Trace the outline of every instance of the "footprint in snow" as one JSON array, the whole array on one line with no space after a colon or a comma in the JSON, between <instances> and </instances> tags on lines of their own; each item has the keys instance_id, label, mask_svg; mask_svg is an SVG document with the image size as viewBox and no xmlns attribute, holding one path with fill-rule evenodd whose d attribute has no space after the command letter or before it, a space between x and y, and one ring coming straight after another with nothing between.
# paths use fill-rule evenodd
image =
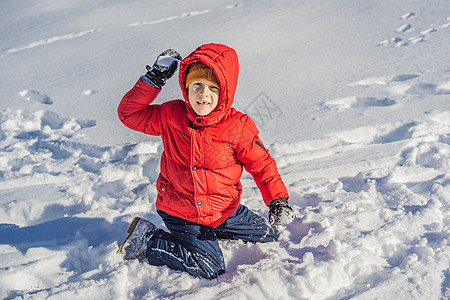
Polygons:
<instances>
[{"instance_id":1,"label":"footprint in snow","mask_svg":"<svg viewBox=\"0 0 450 300\"><path fill-rule=\"evenodd\" d=\"M438 31L434 28L429 28L429 29L421 31L420 34L420 35L412 37L408 39L413 44L426 41L426 38L429 34Z\"/></svg>"},{"instance_id":2,"label":"footprint in snow","mask_svg":"<svg viewBox=\"0 0 450 300\"><path fill-rule=\"evenodd\" d=\"M401 19L406 20L407 20L414 17L415 15L415 13L413 12L408 12L401 16Z\"/></svg>"},{"instance_id":3,"label":"footprint in snow","mask_svg":"<svg viewBox=\"0 0 450 300\"><path fill-rule=\"evenodd\" d=\"M84 91L83 90L82 94L87 96L98 93L98 91L89 89Z\"/></svg>"},{"instance_id":4,"label":"footprint in snow","mask_svg":"<svg viewBox=\"0 0 450 300\"><path fill-rule=\"evenodd\" d=\"M32 42L27 45L20 47L7 50L7 53L14 53L33 48L47 45L56 42L73 39L76 38L98 31L98 29L87 29L89 30L85 30L78 32L71 33L63 35L50 37L40 40Z\"/></svg>"},{"instance_id":5,"label":"footprint in snow","mask_svg":"<svg viewBox=\"0 0 450 300\"><path fill-rule=\"evenodd\" d=\"M386 85L399 82L405 82L416 78L420 76L419 75L413 74L398 74L400 75L388 76L383 76L369 77L358 81L354 83L349 84L349 86L365 86L382 85Z\"/></svg>"},{"instance_id":6,"label":"footprint in snow","mask_svg":"<svg viewBox=\"0 0 450 300\"><path fill-rule=\"evenodd\" d=\"M380 107L385 107L395 105L397 102L389 98L381 98L381 99L373 97L357 97L354 96L350 97L346 97L329 101L324 103L323 105L326 109L339 111L344 109L357 108Z\"/></svg>"},{"instance_id":7,"label":"footprint in snow","mask_svg":"<svg viewBox=\"0 0 450 300\"><path fill-rule=\"evenodd\" d=\"M397 47L406 46L408 43L404 41L403 40L402 38L398 37L392 37L394 38L387 39L382 41L377 44L377 46L393 46Z\"/></svg>"},{"instance_id":8,"label":"footprint in snow","mask_svg":"<svg viewBox=\"0 0 450 300\"><path fill-rule=\"evenodd\" d=\"M400 32L406 32L410 30L411 30L412 26L411 24L406 24L401 26L395 31Z\"/></svg>"},{"instance_id":9,"label":"footprint in snow","mask_svg":"<svg viewBox=\"0 0 450 300\"><path fill-rule=\"evenodd\" d=\"M442 24L442 28L449 28L450 26L450 22L445 23L443 26ZM450 17L447 17L446 20L449 21L450 21Z\"/></svg>"},{"instance_id":10,"label":"footprint in snow","mask_svg":"<svg viewBox=\"0 0 450 300\"><path fill-rule=\"evenodd\" d=\"M186 12L179 15L170 16L159 19L146 21L142 21L136 22L126 25L128 27L134 27L146 25L151 25L175 20L198 16L201 15L208 14L214 11L213 9L204 9L206 10L194 11ZM237 4L233 4L225 6L224 9L232 9L240 7L244 5L245 4L239 3L235 3Z\"/></svg>"},{"instance_id":11,"label":"footprint in snow","mask_svg":"<svg viewBox=\"0 0 450 300\"><path fill-rule=\"evenodd\" d=\"M233 4L231 5L225 6L225 9L231 9L240 7L244 5L245 4L239 3L235 3L237 4Z\"/></svg>"},{"instance_id":12,"label":"footprint in snow","mask_svg":"<svg viewBox=\"0 0 450 300\"><path fill-rule=\"evenodd\" d=\"M25 98L26 100L31 101L38 102L44 104L49 105L53 104L53 102L50 97L49 97L46 95L40 93L40 92L33 90L24 90L19 92L19 95Z\"/></svg>"},{"instance_id":13,"label":"footprint in snow","mask_svg":"<svg viewBox=\"0 0 450 300\"><path fill-rule=\"evenodd\" d=\"M157 24L159 23L171 21L179 19L184 19L184 18L197 16L209 13L213 10L210 9L205 9L207 10L198 11L194 11L183 13L179 15L164 17L163 18L149 21L141 21L133 23L127 25L127 27L135 27L140 26Z\"/></svg>"},{"instance_id":14,"label":"footprint in snow","mask_svg":"<svg viewBox=\"0 0 450 300\"><path fill-rule=\"evenodd\" d=\"M355 103L351 106L352 108L365 107L382 107L391 106L396 104L396 101L393 100L388 98L379 99L374 97L357 97Z\"/></svg>"},{"instance_id":15,"label":"footprint in snow","mask_svg":"<svg viewBox=\"0 0 450 300\"><path fill-rule=\"evenodd\" d=\"M414 30L413 25L409 22L399 26L395 31L398 35L388 39L379 42L376 46L385 46L402 47L423 42L425 42L430 34L432 34L438 31L436 26L431 27L427 29L419 30ZM405 21L410 19L415 16L415 13L411 12L401 15L401 19ZM446 19L446 23L441 26L442 28L446 28L450 27L449 17ZM429 24L435 24L439 23L439 21L430 21ZM411 36L407 36L407 34L411 34Z\"/></svg>"},{"instance_id":16,"label":"footprint in snow","mask_svg":"<svg viewBox=\"0 0 450 300\"><path fill-rule=\"evenodd\" d=\"M413 80L421 76L414 74L400 74L393 76L383 76L366 78L348 85L351 86L360 86L377 88L379 85L386 92L388 92L392 95L446 95L450 94L450 81L445 81L440 83L426 82L422 80ZM367 106L389 106L395 104L395 101L388 99L390 98L378 99L369 97L365 98L359 97L346 97L339 99L330 101L325 103L327 107L333 109L333 110L345 108Z\"/></svg>"},{"instance_id":17,"label":"footprint in snow","mask_svg":"<svg viewBox=\"0 0 450 300\"><path fill-rule=\"evenodd\" d=\"M410 95L449 95L450 93L450 82L446 82L441 84L428 83L422 82L418 83L410 86L405 92L405 94Z\"/></svg>"},{"instance_id":18,"label":"footprint in snow","mask_svg":"<svg viewBox=\"0 0 450 300\"><path fill-rule=\"evenodd\" d=\"M397 75L393 77L392 77L391 81L394 82L402 82L406 81L419 77L419 75L411 74L399 74L401 75Z\"/></svg>"}]
</instances>

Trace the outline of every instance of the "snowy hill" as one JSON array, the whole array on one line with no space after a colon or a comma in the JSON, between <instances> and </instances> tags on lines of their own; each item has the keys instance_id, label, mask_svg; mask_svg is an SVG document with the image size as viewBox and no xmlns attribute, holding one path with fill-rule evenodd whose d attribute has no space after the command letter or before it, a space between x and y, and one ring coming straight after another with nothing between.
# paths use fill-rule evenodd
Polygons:
<instances>
[{"instance_id":1,"label":"snowy hill","mask_svg":"<svg viewBox=\"0 0 450 300\"><path fill-rule=\"evenodd\" d=\"M330 1L142 1L36 1L2 1L0 13L0 194L0 298L12 299L180 299L450 299L450 8L447 1ZM168 269L125 261L116 252L130 221L136 216L144 217L163 228L162 220L155 214L156 181L162 144L159 139L127 130L119 121L115 112L121 97L164 49L175 48L184 56L203 43L223 43L236 49L240 60L240 77L234 107L251 115L260 127L261 137L276 160L297 216L294 222L284 228L278 243L252 245L236 241L221 242L228 272L211 282ZM243 203L265 217L268 212L249 173L243 175ZM181 97L177 80L172 78L158 98L157 103Z\"/></svg>"}]
</instances>

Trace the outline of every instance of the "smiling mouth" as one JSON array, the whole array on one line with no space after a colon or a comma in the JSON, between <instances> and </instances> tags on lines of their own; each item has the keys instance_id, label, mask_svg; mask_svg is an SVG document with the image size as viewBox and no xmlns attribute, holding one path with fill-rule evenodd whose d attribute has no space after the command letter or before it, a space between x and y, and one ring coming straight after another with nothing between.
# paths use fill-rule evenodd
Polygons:
<instances>
[{"instance_id":1,"label":"smiling mouth","mask_svg":"<svg viewBox=\"0 0 450 300\"><path fill-rule=\"evenodd\" d=\"M208 105L212 104L210 102L202 101L197 101L197 104L201 106Z\"/></svg>"}]
</instances>

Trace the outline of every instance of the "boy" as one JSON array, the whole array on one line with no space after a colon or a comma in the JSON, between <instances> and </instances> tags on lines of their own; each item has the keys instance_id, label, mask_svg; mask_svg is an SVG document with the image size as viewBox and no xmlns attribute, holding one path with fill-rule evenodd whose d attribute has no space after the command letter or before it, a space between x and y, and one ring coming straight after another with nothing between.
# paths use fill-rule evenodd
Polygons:
<instances>
[{"instance_id":1,"label":"boy","mask_svg":"<svg viewBox=\"0 0 450 300\"><path fill-rule=\"evenodd\" d=\"M184 59L174 50L167 50L160 55L152 67L147 66L148 71L123 98L118 108L119 119L128 127L146 134L161 136L164 148L161 158L161 172L157 180L157 192L156 209L170 232L158 229L150 221L136 217L127 231L129 235L119 249L119 253L125 252L124 259L138 259L153 265L165 265L176 270L182 270L201 278L213 279L225 272L225 265L218 239L240 239L247 242L270 242L278 240L278 231L274 225L284 225L294 220L294 213L287 201L289 196L276 167L276 163L261 142L254 122L246 115L231 108L237 83L239 66L236 51L224 45L206 44L198 48ZM269 208L269 222L240 204L242 189L240 181L243 167L253 176L265 203ZM179 80L185 101L175 100L159 105L152 104L165 83L176 71L180 63Z\"/></svg>"}]
</instances>

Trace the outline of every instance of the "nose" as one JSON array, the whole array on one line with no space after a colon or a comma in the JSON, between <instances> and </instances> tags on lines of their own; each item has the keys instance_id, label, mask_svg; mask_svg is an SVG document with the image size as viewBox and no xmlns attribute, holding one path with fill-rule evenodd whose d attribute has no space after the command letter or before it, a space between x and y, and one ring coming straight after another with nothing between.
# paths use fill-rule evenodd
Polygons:
<instances>
[{"instance_id":1,"label":"nose","mask_svg":"<svg viewBox=\"0 0 450 300\"><path fill-rule=\"evenodd\" d=\"M200 95L205 97L209 97L210 95L209 96L210 89L207 87L209 86L203 85L200 90Z\"/></svg>"}]
</instances>

